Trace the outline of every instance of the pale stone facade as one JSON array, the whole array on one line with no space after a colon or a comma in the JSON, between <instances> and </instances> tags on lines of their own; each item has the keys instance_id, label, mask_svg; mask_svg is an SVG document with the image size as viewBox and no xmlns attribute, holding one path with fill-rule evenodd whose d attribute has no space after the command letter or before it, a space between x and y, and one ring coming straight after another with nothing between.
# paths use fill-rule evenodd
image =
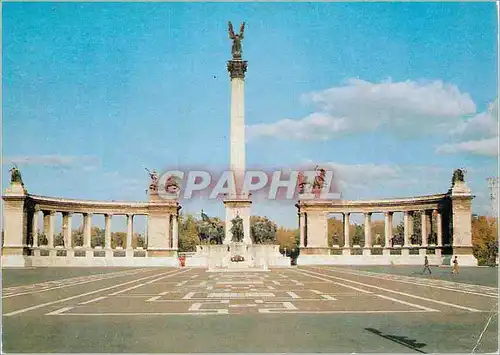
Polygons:
<instances>
[{"instance_id":1,"label":"pale stone facade","mask_svg":"<svg viewBox=\"0 0 500 355\"><path fill-rule=\"evenodd\" d=\"M423 256L427 255L431 263L449 265L453 256L458 255L460 265L477 266L477 260L472 253L472 239L471 224L473 196L464 181L459 181L445 194L407 198L360 201L334 200L301 200L296 206L299 212L300 248L299 265L322 264L422 264ZM344 245L337 248L328 246L328 213L342 213L344 222ZM350 217L352 213L364 213L364 226L365 244L361 246L352 245L351 237L349 233ZM374 245L371 229L371 213L384 213L385 231L384 246ZM404 238L403 245L391 245L394 212L403 212L404 230ZM412 245L410 238L413 234L413 215L415 211L421 211L421 244ZM429 244L429 236L431 229L436 231L436 244ZM431 225L431 214L435 215L436 225Z\"/></svg>"},{"instance_id":2,"label":"pale stone facade","mask_svg":"<svg viewBox=\"0 0 500 355\"><path fill-rule=\"evenodd\" d=\"M20 184L12 183L3 196L4 202L4 243L2 253L2 262L4 266L115 266L178 266L177 252L178 248L178 213L180 206L176 200L161 200L152 195L151 202L107 202L45 197L29 194ZM111 235L112 217L116 215L125 215L127 219L127 234L125 250L111 247ZM143 215L148 216L147 227L147 249L133 249L132 242L134 216ZM91 237L92 217L99 214L105 215L105 245L100 247L91 247ZM83 246L72 245L72 216L80 213L83 217ZM63 246L54 245L54 219L56 213L62 213L62 224ZM38 225L40 212L43 213L43 232L47 241L47 245L39 245Z\"/></svg>"}]
</instances>

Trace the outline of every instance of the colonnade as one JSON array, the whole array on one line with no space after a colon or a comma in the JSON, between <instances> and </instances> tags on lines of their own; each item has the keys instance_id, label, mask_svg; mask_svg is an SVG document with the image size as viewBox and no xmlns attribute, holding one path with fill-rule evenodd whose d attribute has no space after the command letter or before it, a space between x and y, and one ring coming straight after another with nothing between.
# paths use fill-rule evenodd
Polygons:
<instances>
[{"instance_id":1,"label":"colonnade","mask_svg":"<svg viewBox=\"0 0 500 355\"><path fill-rule=\"evenodd\" d=\"M420 210L421 216L421 241L420 246L425 247L429 246L429 236L432 235L431 232L436 234L436 242L431 244L442 248L443 244L442 212L436 209L430 210ZM415 211L405 210L403 219L404 223L404 237L402 245L396 244L396 245L405 247L416 246L410 242L413 234L413 220ZM377 212L362 212L364 216L364 233L365 239L363 247L366 248L379 247L379 245L373 245L372 224L372 214ZM392 245L391 240L393 237L393 214L400 211L389 211L384 213L384 247L387 248ZM343 216L343 225L344 241L343 248L351 248L350 223L350 218L351 214L360 212L341 212ZM300 247L303 248L307 247L306 231L307 227L307 212L299 212L300 240ZM436 216L436 225L433 226L432 215Z\"/></svg>"},{"instance_id":2,"label":"colonnade","mask_svg":"<svg viewBox=\"0 0 500 355\"><path fill-rule=\"evenodd\" d=\"M104 213L104 245L93 248L91 243L92 237L91 233L92 225L92 219L95 213L89 212L72 212L41 209L37 207L28 212L27 220L31 220L31 228L28 228L32 238L26 238L26 246L34 248L62 248L69 250L76 248L83 250L101 249L112 250L112 216L125 215L127 219L127 230L125 248L121 246L114 249L125 249L128 255L132 256L134 249L132 244L134 232L134 217L141 215L148 215L143 213L128 213L124 214ZM167 239L166 247L173 250L178 250L178 214L167 214L167 218L170 222L168 227L170 230L166 231ZM73 245L73 215L76 213L83 215L83 245ZM62 213L62 229L63 245L56 245L54 223L56 213ZM46 244L39 244L39 223L40 211L43 215L43 227L42 231L47 239ZM147 249L148 241L148 233L146 232L144 238L145 249Z\"/></svg>"}]
</instances>

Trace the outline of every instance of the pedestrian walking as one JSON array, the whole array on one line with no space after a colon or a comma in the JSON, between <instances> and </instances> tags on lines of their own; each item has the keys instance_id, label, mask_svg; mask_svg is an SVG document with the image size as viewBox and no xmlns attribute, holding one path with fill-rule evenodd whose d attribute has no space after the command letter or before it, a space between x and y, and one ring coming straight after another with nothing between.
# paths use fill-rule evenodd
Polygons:
<instances>
[{"instance_id":1,"label":"pedestrian walking","mask_svg":"<svg viewBox=\"0 0 500 355\"><path fill-rule=\"evenodd\" d=\"M453 261L452 270L452 274L458 274L459 272L459 268L457 256L456 255Z\"/></svg>"},{"instance_id":2,"label":"pedestrian walking","mask_svg":"<svg viewBox=\"0 0 500 355\"><path fill-rule=\"evenodd\" d=\"M428 258L429 257L425 256L424 263L424 268L422 272L423 275L427 269L429 272L429 274L432 274L431 270L429 266L429 263Z\"/></svg>"}]
</instances>

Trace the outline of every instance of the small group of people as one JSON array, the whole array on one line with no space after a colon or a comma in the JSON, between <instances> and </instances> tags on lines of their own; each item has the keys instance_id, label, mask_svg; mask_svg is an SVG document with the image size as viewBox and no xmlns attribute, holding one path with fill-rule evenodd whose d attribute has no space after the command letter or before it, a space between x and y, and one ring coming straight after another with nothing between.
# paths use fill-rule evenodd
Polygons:
<instances>
[{"instance_id":1,"label":"small group of people","mask_svg":"<svg viewBox=\"0 0 500 355\"><path fill-rule=\"evenodd\" d=\"M452 274L458 274L459 272L459 267L458 260L457 256L455 256L452 263ZM427 256L425 256L424 263L424 268L422 272L423 275L427 270L430 273L428 274L432 274L432 270L431 272L429 261Z\"/></svg>"}]
</instances>

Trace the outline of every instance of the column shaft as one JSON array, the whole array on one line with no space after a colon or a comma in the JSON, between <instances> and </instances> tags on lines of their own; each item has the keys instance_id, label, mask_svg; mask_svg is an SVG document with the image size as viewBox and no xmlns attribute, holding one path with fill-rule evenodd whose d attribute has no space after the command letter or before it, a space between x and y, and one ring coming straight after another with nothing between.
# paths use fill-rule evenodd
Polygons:
<instances>
[{"instance_id":1,"label":"column shaft","mask_svg":"<svg viewBox=\"0 0 500 355\"><path fill-rule=\"evenodd\" d=\"M365 234L365 242L364 247L367 248L371 248L372 244L372 236L371 217L371 213L366 213L364 214Z\"/></svg>"},{"instance_id":2,"label":"column shaft","mask_svg":"<svg viewBox=\"0 0 500 355\"><path fill-rule=\"evenodd\" d=\"M437 233L437 246L442 246L442 215L439 210L438 212L437 210L436 221L437 227L436 225Z\"/></svg>"},{"instance_id":3,"label":"column shaft","mask_svg":"<svg viewBox=\"0 0 500 355\"><path fill-rule=\"evenodd\" d=\"M410 233L410 220L409 211L404 211L404 246L408 246L409 245Z\"/></svg>"},{"instance_id":4,"label":"column shaft","mask_svg":"<svg viewBox=\"0 0 500 355\"><path fill-rule=\"evenodd\" d=\"M343 216L344 221L343 225L344 229L344 248L350 248L350 213L344 213Z\"/></svg>"},{"instance_id":5,"label":"column shaft","mask_svg":"<svg viewBox=\"0 0 500 355\"><path fill-rule=\"evenodd\" d=\"M173 215L172 226L172 248L175 250L179 249L178 248L178 215L176 214Z\"/></svg>"},{"instance_id":6,"label":"column shaft","mask_svg":"<svg viewBox=\"0 0 500 355\"><path fill-rule=\"evenodd\" d=\"M92 218L92 214L88 213L84 213L83 216L83 222L84 242L83 246L86 248L91 248L91 234Z\"/></svg>"},{"instance_id":7,"label":"column shaft","mask_svg":"<svg viewBox=\"0 0 500 355\"><path fill-rule=\"evenodd\" d=\"M52 248L53 246L54 248L54 225L53 220L54 212L52 211L44 211L44 232L47 239L47 246Z\"/></svg>"},{"instance_id":8,"label":"column shaft","mask_svg":"<svg viewBox=\"0 0 500 355\"><path fill-rule=\"evenodd\" d=\"M428 235L427 226L428 215L426 210L423 210L421 213L421 235L422 241L421 245L426 247L428 245L428 241L427 239Z\"/></svg>"},{"instance_id":9,"label":"column shaft","mask_svg":"<svg viewBox=\"0 0 500 355\"><path fill-rule=\"evenodd\" d=\"M384 247L387 248L390 246L390 239L392 238L393 218L393 212L386 212L384 215L384 224L385 230L384 228L385 239L385 243Z\"/></svg>"},{"instance_id":10,"label":"column shaft","mask_svg":"<svg viewBox=\"0 0 500 355\"><path fill-rule=\"evenodd\" d=\"M64 247L67 248L71 248L72 246L72 214L70 213L64 213L63 216L63 233Z\"/></svg>"},{"instance_id":11,"label":"column shaft","mask_svg":"<svg viewBox=\"0 0 500 355\"><path fill-rule=\"evenodd\" d=\"M112 248L111 243L111 227L112 215L108 214L106 214L105 217L105 247L106 249L110 249Z\"/></svg>"},{"instance_id":12,"label":"column shaft","mask_svg":"<svg viewBox=\"0 0 500 355\"><path fill-rule=\"evenodd\" d=\"M126 249L133 249L132 246L133 227L133 216L132 214L128 214L127 217L127 234Z\"/></svg>"},{"instance_id":13,"label":"column shaft","mask_svg":"<svg viewBox=\"0 0 500 355\"><path fill-rule=\"evenodd\" d=\"M300 239L300 247L303 248L305 247L305 214L304 212L300 212L299 217Z\"/></svg>"},{"instance_id":14,"label":"column shaft","mask_svg":"<svg viewBox=\"0 0 500 355\"><path fill-rule=\"evenodd\" d=\"M33 212L32 227L32 235L33 241L32 243L34 247L38 247L38 238L39 212L38 210L34 210Z\"/></svg>"}]
</instances>

